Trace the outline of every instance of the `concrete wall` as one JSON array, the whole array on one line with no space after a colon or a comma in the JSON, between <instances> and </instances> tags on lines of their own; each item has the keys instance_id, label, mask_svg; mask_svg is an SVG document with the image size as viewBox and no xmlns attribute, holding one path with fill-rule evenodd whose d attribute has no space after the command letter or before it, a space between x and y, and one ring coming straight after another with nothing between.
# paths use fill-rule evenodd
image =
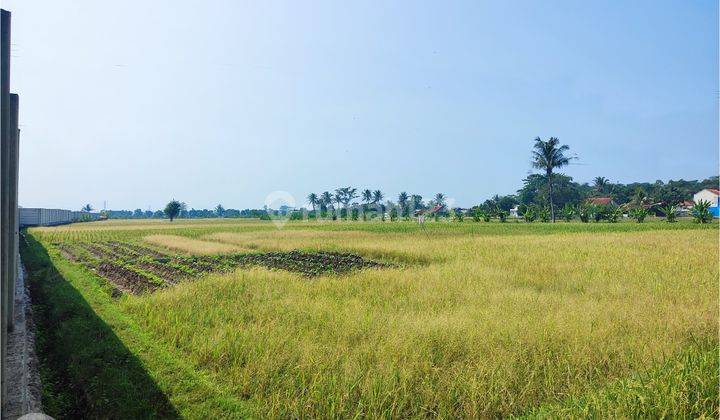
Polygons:
<instances>
[{"instance_id":1,"label":"concrete wall","mask_svg":"<svg viewBox=\"0 0 720 420\"><path fill-rule=\"evenodd\" d=\"M0 307L0 329L2 333L0 340L0 374L2 378L0 399L3 409L7 394L8 387L14 385L7 383L7 344L8 332L13 330L15 284L18 274L18 227L19 217L17 204L18 180L19 133L18 125L19 107L19 95L10 94L10 13L2 9L0 13L0 201Z\"/></svg>"},{"instance_id":2,"label":"concrete wall","mask_svg":"<svg viewBox=\"0 0 720 420\"><path fill-rule=\"evenodd\" d=\"M31 208L24 208L19 208L19 224L21 227L30 226L52 226L66 224L79 221L99 220L100 213L74 211L59 209Z\"/></svg>"}]
</instances>

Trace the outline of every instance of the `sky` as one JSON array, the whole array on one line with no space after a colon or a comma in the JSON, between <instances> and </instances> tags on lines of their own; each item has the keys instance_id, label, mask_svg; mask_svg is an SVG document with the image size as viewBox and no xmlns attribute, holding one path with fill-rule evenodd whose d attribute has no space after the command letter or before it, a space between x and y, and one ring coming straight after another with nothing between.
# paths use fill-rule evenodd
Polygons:
<instances>
[{"instance_id":1,"label":"sky","mask_svg":"<svg viewBox=\"0 0 720 420\"><path fill-rule=\"evenodd\" d=\"M159 209L172 198L187 202L189 208L261 208L268 196L284 190L302 206L306 195L345 186L382 190L389 199L403 191L429 198L441 191L462 207L478 204L495 194L514 194L530 171L530 151L534 137L558 137L579 159L561 171L584 183L600 175L617 182L704 178L718 174L718 5L716 1L407 1L107 1L85 0L61 1L2 0L2 7L12 12L12 90L20 95L20 205L78 209L86 203L110 209Z\"/></svg>"}]
</instances>

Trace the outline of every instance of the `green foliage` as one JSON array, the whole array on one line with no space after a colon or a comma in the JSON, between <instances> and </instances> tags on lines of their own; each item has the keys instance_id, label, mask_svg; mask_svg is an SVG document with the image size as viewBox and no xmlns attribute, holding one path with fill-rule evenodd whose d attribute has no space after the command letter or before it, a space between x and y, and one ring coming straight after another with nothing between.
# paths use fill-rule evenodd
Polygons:
<instances>
[{"instance_id":1,"label":"green foliage","mask_svg":"<svg viewBox=\"0 0 720 420\"><path fill-rule=\"evenodd\" d=\"M390 211L390 220L394 222L395 221L397 220L398 216L398 211L396 207L393 207Z\"/></svg>"},{"instance_id":2,"label":"green foliage","mask_svg":"<svg viewBox=\"0 0 720 420\"><path fill-rule=\"evenodd\" d=\"M473 209L472 213L471 213L473 221L476 222L480 222L482 219L483 215L483 211L478 207L478 208Z\"/></svg>"},{"instance_id":3,"label":"green foliage","mask_svg":"<svg viewBox=\"0 0 720 420\"><path fill-rule=\"evenodd\" d=\"M576 209L576 211L582 223L588 223L593 213L593 206L586 203L581 203Z\"/></svg>"},{"instance_id":4,"label":"green foliage","mask_svg":"<svg viewBox=\"0 0 720 420\"><path fill-rule=\"evenodd\" d=\"M602 205L592 205L591 208L593 221L597 223L598 222L599 222L605 218L606 206Z\"/></svg>"},{"instance_id":5,"label":"green foliage","mask_svg":"<svg viewBox=\"0 0 720 420\"><path fill-rule=\"evenodd\" d=\"M572 221L573 218L575 214L575 209L570 203L566 203L562 210L562 216L565 221L568 222Z\"/></svg>"},{"instance_id":6,"label":"green foliage","mask_svg":"<svg viewBox=\"0 0 720 420\"><path fill-rule=\"evenodd\" d=\"M649 212L646 208L642 207L638 207L633 209L629 212L630 217L631 217L636 220L637 223L643 223Z\"/></svg>"},{"instance_id":7,"label":"green foliage","mask_svg":"<svg viewBox=\"0 0 720 420\"><path fill-rule=\"evenodd\" d=\"M549 208L547 207L540 207L538 211L538 216L541 222L542 222L546 223L550 221L551 217L551 213Z\"/></svg>"},{"instance_id":8,"label":"green foliage","mask_svg":"<svg viewBox=\"0 0 720 420\"><path fill-rule=\"evenodd\" d=\"M701 200L694 204L691 210L691 214L693 219L696 223L709 223L712 221L713 217L709 209L711 205L710 201Z\"/></svg>"},{"instance_id":9,"label":"green foliage","mask_svg":"<svg viewBox=\"0 0 720 420\"><path fill-rule=\"evenodd\" d=\"M507 220L508 215L509 217L509 212L507 211L498 209L498 210L496 213L500 222L504 224Z\"/></svg>"},{"instance_id":10,"label":"green foliage","mask_svg":"<svg viewBox=\"0 0 720 420\"><path fill-rule=\"evenodd\" d=\"M624 212L624 208L621 206L606 206L605 216L606 220L611 223L617 223L622 216Z\"/></svg>"},{"instance_id":11,"label":"green foliage","mask_svg":"<svg viewBox=\"0 0 720 420\"><path fill-rule=\"evenodd\" d=\"M463 222L464 220L464 215L462 211L463 210L457 209L454 212L454 220L458 222Z\"/></svg>"},{"instance_id":12,"label":"green foliage","mask_svg":"<svg viewBox=\"0 0 720 420\"><path fill-rule=\"evenodd\" d=\"M534 205L530 205L525 207L525 209L523 213L523 217L526 222L530 223L534 222L537 219L538 215L538 211L536 206Z\"/></svg>"},{"instance_id":13,"label":"green foliage","mask_svg":"<svg viewBox=\"0 0 720 420\"><path fill-rule=\"evenodd\" d=\"M183 204L178 201L173 199L166 206L164 210L165 216L169 218L171 222L178 216L180 212Z\"/></svg>"},{"instance_id":14,"label":"green foliage","mask_svg":"<svg viewBox=\"0 0 720 420\"><path fill-rule=\"evenodd\" d=\"M658 209L662 212L665 217L667 222L672 223L676 222L677 216L677 208L675 205L667 204L661 207Z\"/></svg>"}]
</instances>

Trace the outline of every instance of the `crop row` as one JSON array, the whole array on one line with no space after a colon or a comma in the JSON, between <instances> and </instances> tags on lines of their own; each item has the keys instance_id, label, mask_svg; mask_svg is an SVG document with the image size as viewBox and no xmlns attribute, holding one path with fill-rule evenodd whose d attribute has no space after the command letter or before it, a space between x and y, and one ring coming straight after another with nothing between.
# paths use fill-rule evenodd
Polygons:
<instances>
[{"instance_id":1,"label":"crop row","mask_svg":"<svg viewBox=\"0 0 720 420\"><path fill-rule=\"evenodd\" d=\"M356 254L331 252L320 252L308 253L296 251L284 252L251 253L215 256L197 256L169 255L137 244L117 241L79 242L59 243L55 245L65 258L83 265L92 270L105 279L119 292L134 294L142 294L177 284L181 280L200 276L205 273L231 271L237 268L257 265L272 269L279 269L296 272L308 277L326 274L341 275L357 269L370 268L381 268L386 265L379 262L367 260Z\"/></svg>"}]
</instances>

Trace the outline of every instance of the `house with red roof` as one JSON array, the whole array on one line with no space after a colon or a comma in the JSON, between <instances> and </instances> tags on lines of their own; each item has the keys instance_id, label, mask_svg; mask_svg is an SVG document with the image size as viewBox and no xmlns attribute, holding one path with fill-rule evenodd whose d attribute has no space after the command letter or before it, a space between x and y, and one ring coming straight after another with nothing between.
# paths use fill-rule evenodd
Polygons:
<instances>
[{"instance_id":1,"label":"house with red roof","mask_svg":"<svg viewBox=\"0 0 720 420\"><path fill-rule=\"evenodd\" d=\"M614 206L616 205L612 198L610 197L592 197L587 199L587 204L589 204L599 206Z\"/></svg>"},{"instance_id":2,"label":"house with red roof","mask_svg":"<svg viewBox=\"0 0 720 420\"><path fill-rule=\"evenodd\" d=\"M700 201L706 201L711 203L709 210L713 215L715 217L719 217L720 213L720 190L716 189L704 189L694 194L693 200L696 204Z\"/></svg>"}]
</instances>

